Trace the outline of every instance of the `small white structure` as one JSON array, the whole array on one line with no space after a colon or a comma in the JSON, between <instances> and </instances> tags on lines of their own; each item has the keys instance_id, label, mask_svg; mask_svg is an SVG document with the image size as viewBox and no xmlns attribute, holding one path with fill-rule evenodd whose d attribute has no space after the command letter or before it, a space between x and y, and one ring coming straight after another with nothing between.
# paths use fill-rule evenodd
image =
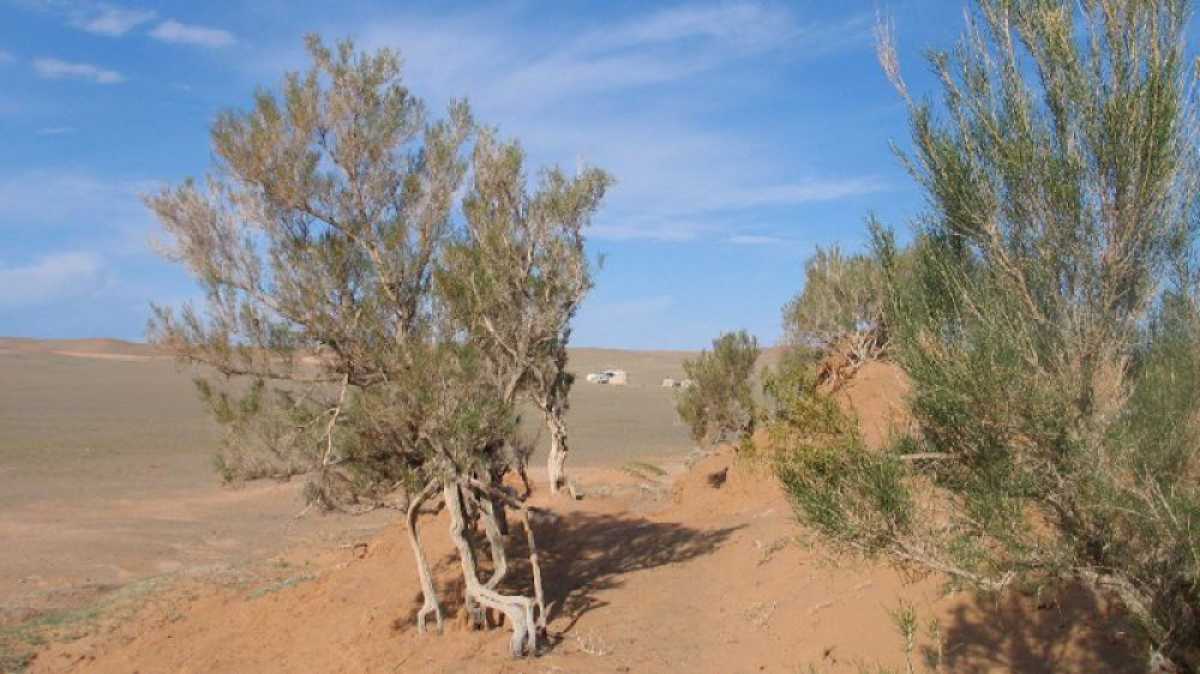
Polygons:
<instances>
[{"instance_id":1,"label":"small white structure","mask_svg":"<svg viewBox=\"0 0 1200 674\"><path fill-rule=\"evenodd\" d=\"M608 384L622 386L627 384L627 373L623 370L612 369L614 370L606 370L596 373L589 373L586 377L586 381L590 383L603 384Z\"/></svg>"},{"instance_id":2,"label":"small white structure","mask_svg":"<svg viewBox=\"0 0 1200 674\"><path fill-rule=\"evenodd\" d=\"M664 378L661 383L661 387L666 388L677 388L681 386L681 381L673 378Z\"/></svg>"}]
</instances>

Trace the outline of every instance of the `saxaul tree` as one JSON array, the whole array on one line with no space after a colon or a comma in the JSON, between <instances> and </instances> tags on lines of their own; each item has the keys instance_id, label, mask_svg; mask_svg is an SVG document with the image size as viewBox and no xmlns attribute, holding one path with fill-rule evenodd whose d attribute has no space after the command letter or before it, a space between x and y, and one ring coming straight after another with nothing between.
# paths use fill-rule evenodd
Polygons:
<instances>
[{"instance_id":1,"label":"saxaul tree","mask_svg":"<svg viewBox=\"0 0 1200 674\"><path fill-rule=\"evenodd\" d=\"M564 467L568 454L568 435L564 417L573 376L566 370L571 321L593 284L584 245L584 231L612 181L608 173L589 167L571 178L556 168L542 172L536 193L529 193L520 144L499 142L492 131L481 132L473 152L473 185L463 204L466 226L463 237L450 247L438 282L462 324L467 325L482 351L494 360L493 372L502 373L501 388L508 403L523 397L536 406L544 418L550 438L547 466L552 493L569 486Z\"/></svg>"},{"instance_id":2,"label":"saxaul tree","mask_svg":"<svg viewBox=\"0 0 1200 674\"><path fill-rule=\"evenodd\" d=\"M819 248L805 263L805 280L803 289L785 305L782 314L789 346L800 348L827 348L837 346L854 359L856 365L880 356L886 348L887 337L884 319L884 300L882 270L878 260L866 254L847 255L835 246L827 249Z\"/></svg>"},{"instance_id":3,"label":"saxaul tree","mask_svg":"<svg viewBox=\"0 0 1200 674\"><path fill-rule=\"evenodd\" d=\"M920 219L909 271L901 273L891 234L876 230L876 249L884 268L891 351L912 379L911 410L919 431L884 452L869 452L829 405L792 418L812 420L780 471L803 517L836 540L943 573L961 583L998 591L1017 583L1080 582L1113 597L1139 625L1156 671L1200 671L1200 363L1196 349L1200 317L1195 267L1200 166L1196 72L1186 37L1192 7L1184 0L976 0L957 48L929 53L944 96L941 107L914 97L904 82L887 27L880 40L881 62L908 106L914 148L905 163L928 197L930 212Z\"/></svg>"},{"instance_id":4,"label":"saxaul tree","mask_svg":"<svg viewBox=\"0 0 1200 674\"><path fill-rule=\"evenodd\" d=\"M546 621L534 533L524 501L502 483L506 473L523 468L524 457L511 449L516 422L515 395L530 379L513 375L494 342L478 339L476 317L433 279L449 274L459 246L473 237L453 206L472 165L471 145L477 130L466 103L452 103L444 120L428 121L425 107L401 83L399 57L389 50L361 55L349 41L330 49L314 36L306 41L314 65L305 73L288 74L277 94L260 89L250 110L224 112L211 129L216 165L205 181L190 180L146 198L173 241L168 253L192 272L207 293L206 309L156 307L150 335L185 360L218 372L218 382L202 382L202 391L231 428L229 450L258 423L271 428L239 449L303 464L311 475L309 499L326 507L368 507L400 494L424 599L417 621L422 632L431 618L440 629L444 617L420 539L418 521L423 512L444 505L450 515L450 532L461 562L466 606L478 622L485 608L503 612L512 628L512 653L534 653ZM506 510L521 513L532 572L533 596L500 592L509 565L505 554ZM492 142L486 133L474 157L477 177L493 170L483 159ZM490 315L497 321L512 312L532 317L532 304L510 304ZM485 579L478 564L483 540L492 565ZM538 273L553 278L569 272L547 267ZM542 286L528 279L527 295L536 296Z\"/></svg>"}]
</instances>

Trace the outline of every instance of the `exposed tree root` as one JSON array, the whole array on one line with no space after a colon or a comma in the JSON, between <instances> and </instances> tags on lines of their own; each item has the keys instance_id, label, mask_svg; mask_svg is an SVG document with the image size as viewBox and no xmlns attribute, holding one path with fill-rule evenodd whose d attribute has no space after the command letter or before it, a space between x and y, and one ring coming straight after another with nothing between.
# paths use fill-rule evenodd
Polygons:
<instances>
[{"instance_id":1,"label":"exposed tree root","mask_svg":"<svg viewBox=\"0 0 1200 674\"><path fill-rule=\"evenodd\" d=\"M539 560L535 536L532 526L530 510L527 504L503 489L473 481L472 485L478 489L485 490L492 498L494 502L498 501L518 509L521 514L523 527L526 533L526 537L531 571L533 577L535 594L534 601L538 610L537 625L544 634L546 627L547 609L544 599L544 594Z\"/></svg>"},{"instance_id":2,"label":"exposed tree root","mask_svg":"<svg viewBox=\"0 0 1200 674\"><path fill-rule=\"evenodd\" d=\"M536 653L538 629L535 620L535 602L527 597L503 594L479 582L474 550L466 535L467 523L462 490L467 486L447 480L442 488L451 519L450 535L458 551L464 577L466 599L478 602L481 606L498 611L506 616L513 629L510 650L514 657Z\"/></svg>"},{"instance_id":3,"label":"exposed tree root","mask_svg":"<svg viewBox=\"0 0 1200 674\"><path fill-rule=\"evenodd\" d=\"M417 625L419 633L424 633L428 615L434 615L439 633L443 628L443 615L438 600L429 567L423 553L420 543L417 528L417 523L421 506L435 493L438 486L437 481L431 481L410 501L407 513L408 537L414 553L423 597L423 605L417 615Z\"/></svg>"}]
</instances>

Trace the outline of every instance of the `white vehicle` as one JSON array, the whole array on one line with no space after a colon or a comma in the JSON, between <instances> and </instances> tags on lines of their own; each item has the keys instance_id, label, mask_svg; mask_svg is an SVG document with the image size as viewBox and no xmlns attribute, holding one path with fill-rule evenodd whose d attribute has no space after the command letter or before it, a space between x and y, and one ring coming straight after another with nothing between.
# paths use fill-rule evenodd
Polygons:
<instances>
[{"instance_id":1,"label":"white vehicle","mask_svg":"<svg viewBox=\"0 0 1200 674\"><path fill-rule=\"evenodd\" d=\"M595 373L591 373L586 376L586 380L590 383L618 385L625 385L627 382L627 373L623 370L614 369L612 370L607 370Z\"/></svg>"}]
</instances>

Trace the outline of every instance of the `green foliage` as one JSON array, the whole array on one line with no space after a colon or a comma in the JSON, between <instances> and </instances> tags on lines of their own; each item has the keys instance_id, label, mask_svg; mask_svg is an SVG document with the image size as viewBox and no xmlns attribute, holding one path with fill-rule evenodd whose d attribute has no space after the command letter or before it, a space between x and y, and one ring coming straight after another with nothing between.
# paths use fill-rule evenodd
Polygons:
<instances>
[{"instance_id":1,"label":"green foliage","mask_svg":"<svg viewBox=\"0 0 1200 674\"><path fill-rule=\"evenodd\" d=\"M310 473L305 498L325 506L379 501L394 490L418 491L429 482L453 478L497 482L506 471L523 466L524 454L513 449L517 395L528 393L562 410L571 380L563 371L570 321L590 285L582 234L611 180L593 168L574 178L550 168L530 193L518 144L498 141L491 130L479 130L465 103L451 103L444 120L429 121L425 107L400 82L400 58L390 50L359 54L348 40L332 48L309 36L310 70L287 75L278 94L260 89L250 109L222 112L211 130L217 166L204 182L189 180L146 199L175 242L171 256L189 267L207 293L207 307L156 308L150 336L185 360L214 368L225 381L198 383L202 397L227 434L214 464L226 481ZM474 177L458 218L453 204L468 173Z\"/></svg>"},{"instance_id":2,"label":"green foliage","mask_svg":"<svg viewBox=\"0 0 1200 674\"><path fill-rule=\"evenodd\" d=\"M826 249L818 247L816 252L805 261L805 279L802 291L790 300L783 309L785 336L789 344L799 347L828 346L851 335L870 332L882 327L884 300L883 293L885 286L878 260L867 254L844 255L838 246Z\"/></svg>"},{"instance_id":3,"label":"green foliage","mask_svg":"<svg viewBox=\"0 0 1200 674\"><path fill-rule=\"evenodd\" d=\"M221 447L213 458L214 467L224 482L229 483L262 478L284 479L307 472L317 458L317 449L324 430L320 424L321 414L283 390L271 390L262 379L254 380L241 396L236 391L217 389L207 379L197 378L195 382L200 397L214 419L224 430ZM265 400L274 395L275 400Z\"/></svg>"},{"instance_id":4,"label":"green foliage","mask_svg":"<svg viewBox=\"0 0 1200 674\"><path fill-rule=\"evenodd\" d=\"M901 256L888 232L874 231L888 297L884 312L893 352L913 380L912 411L921 432L874 457L840 435L820 438L821 418L809 422L817 447L797 450L782 472L802 516L839 540L945 573L968 584L999 590L1018 580L1078 579L1115 595L1140 623L1157 654L1192 672L1200 665L1200 444L1197 438L1200 322L1190 254L1197 241L1192 207L1197 195L1194 81L1185 66L1186 3L1169 0L1021 1L979 0L961 45L952 53L932 52L931 60L945 91L945 123L929 103L910 99L886 34L881 43L881 62L908 102L916 152L905 160L934 207L921 222L911 249Z\"/></svg>"},{"instance_id":5,"label":"green foliage","mask_svg":"<svg viewBox=\"0 0 1200 674\"><path fill-rule=\"evenodd\" d=\"M754 368L761 351L755 338L743 330L733 333L724 333L713 341L711 351L704 350L697 358L684 360L683 367L691 385L682 389L677 395L677 412L689 427L693 438L701 444L715 444L730 438L747 436L753 432L756 410L751 384Z\"/></svg>"},{"instance_id":6,"label":"green foliage","mask_svg":"<svg viewBox=\"0 0 1200 674\"><path fill-rule=\"evenodd\" d=\"M480 132L473 151L473 186L464 199L465 229L448 244L435 277L436 289L457 324L461 325L488 360L504 399L512 401L521 393L542 412L551 431L550 475L557 484L565 479L556 471L555 452L566 451L565 411L574 377L566 371L571 322L593 284L582 235L613 179L600 169L587 168L571 178L557 168L542 172L536 193L529 193L524 167L524 153L518 143L499 142L490 130Z\"/></svg>"},{"instance_id":7,"label":"green foliage","mask_svg":"<svg viewBox=\"0 0 1200 674\"><path fill-rule=\"evenodd\" d=\"M767 426L771 445L775 449L774 469L802 517L833 541L872 552L884 549L891 534L906 527L914 514L913 496L903 480L904 470L899 457L870 452L863 442L856 420L844 413L833 398L819 389L815 369L805 358L785 358L763 385L773 405Z\"/></svg>"}]
</instances>

